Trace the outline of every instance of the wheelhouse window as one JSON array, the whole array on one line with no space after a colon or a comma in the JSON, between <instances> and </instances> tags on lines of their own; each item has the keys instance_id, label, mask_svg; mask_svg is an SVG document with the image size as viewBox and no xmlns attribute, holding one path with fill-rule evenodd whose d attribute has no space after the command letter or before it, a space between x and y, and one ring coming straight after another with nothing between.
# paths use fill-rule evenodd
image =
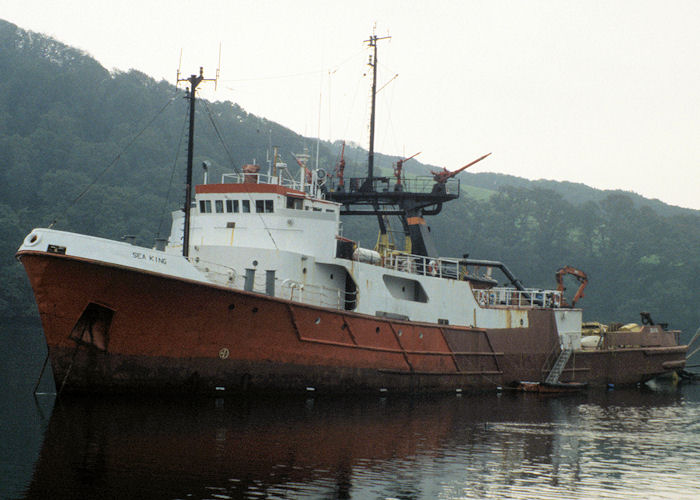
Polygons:
<instances>
[{"instance_id":1,"label":"wheelhouse window","mask_svg":"<svg viewBox=\"0 0 700 500\"><path fill-rule=\"evenodd\" d=\"M200 206L199 204L200 209L200 213L211 213L212 211L212 205L210 200L200 200Z\"/></svg>"},{"instance_id":2,"label":"wheelhouse window","mask_svg":"<svg viewBox=\"0 0 700 500\"><path fill-rule=\"evenodd\" d=\"M250 213L250 200L241 200L241 208L242 208L241 212L246 213Z\"/></svg>"},{"instance_id":3,"label":"wheelhouse window","mask_svg":"<svg viewBox=\"0 0 700 500\"><path fill-rule=\"evenodd\" d=\"M286 199L286 207L287 209L291 209L302 210L303 208L303 199L301 198L288 196Z\"/></svg>"},{"instance_id":4,"label":"wheelhouse window","mask_svg":"<svg viewBox=\"0 0 700 500\"><path fill-rule=\"evenodd\" d=\"M223 213L224 209L223 202L223 200L216 200L215 203L215 209L216 213Z\"/></svg>"},{"instance_id":5,"label":"wheelhouse window","mask_svg":"<svg viewBox=\"0 0 700 500\"><path fill-rule=\"evenodd\" d=\"M255 200L255 209L257 213L272 213L274 210L274 205L273 200Z\"/></svg>"},{"instance_id":6,"label":"wheelhouse window","mask_svg":"<svg viewBox=\"0 0 700 500\"><path fill-rule=\"evenodd\" d=\"M226 212L229 213L238 213L239 211L239 201L237 200L226 200Z\"/></svg>"}]
</instances>

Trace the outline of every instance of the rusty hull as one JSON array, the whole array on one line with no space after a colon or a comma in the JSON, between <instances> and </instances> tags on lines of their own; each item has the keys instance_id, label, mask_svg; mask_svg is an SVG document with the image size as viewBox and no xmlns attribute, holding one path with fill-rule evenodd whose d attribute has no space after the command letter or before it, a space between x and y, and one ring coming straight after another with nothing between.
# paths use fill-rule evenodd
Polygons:
<instances>
[{"instance_id":1,"label":"rusty hull","mask_svg":"<svg viewBox=\"0 0 700 500\"><path fill-rule=\"evenodd\" d=\"M540 380L558 340L553 310L530 310L528 328L485 329L402 321L310 306L272 297L117 267L67 256L25 251L19 255L28 273L40 313L57 386L68 391L107 392L227 392L365 392L369 391L424 392L492 389L519 380ZM662 364L685 359L685 346L656 351L652 348L574 353L561 381L587 382L591 385L638 383L668 370Z\"/></svg>"}]
</instances>

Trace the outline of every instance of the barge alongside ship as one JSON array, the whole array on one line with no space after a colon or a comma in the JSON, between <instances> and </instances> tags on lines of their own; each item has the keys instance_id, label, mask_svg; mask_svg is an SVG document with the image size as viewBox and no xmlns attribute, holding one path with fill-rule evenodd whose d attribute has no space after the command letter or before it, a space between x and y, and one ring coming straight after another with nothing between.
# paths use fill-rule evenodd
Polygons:
<instances>
[{"instance_id":1,"label":"barge alongside ship","mask_svg":"<svg viewBox=\"0 0 700 500\"><path fill-rule=\"evenodd\" d=\"M344 179L342 164L336 177L308 167L301 157L299 175L291 176L285 166L276 164L265 174L256 166L245 166L242 172L224 175L220 183L196 185L194 202L190 202L191 152L185 210L173 213L171 236L163 249L49 229L33 229L16 254L27 270L41 317L55 379L61 390L102 392L342 392L421 392L487 390L522 381L597 385L638 383L684 366L687 347L678 344L678 332L647 324L635 332L606 332L594 346L582 345L582 310L563 304L560 290L527 289L502 262L438 256L425 217L439 214L443 204L460 196L460 181L446 170L424 178L405 178L398 162L395 178L374 177L372 140L366 178ZM377 217L381 235L374 249L363 248L342 234L340 215ZM390 215L401 219L406 241L401 251L389 243L385 221ZM192 119L196 87L203 79L201 75L189 77ZM500 287L492 272L501 272L511 284ZM370 37L375 71L377 37Z\"/></svg>"}]
</instances>

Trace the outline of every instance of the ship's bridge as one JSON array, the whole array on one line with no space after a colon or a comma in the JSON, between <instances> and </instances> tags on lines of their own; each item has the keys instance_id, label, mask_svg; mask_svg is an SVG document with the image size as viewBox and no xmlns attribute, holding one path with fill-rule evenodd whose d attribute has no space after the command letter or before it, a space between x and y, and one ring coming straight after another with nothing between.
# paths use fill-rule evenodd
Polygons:
<instances>
[{"instance_id":1,"label":"ship's bridge","mask_svg":"<svg viewBox=\"0 0 700 500\"><path fill-rule=\"evenodd\" d=\"M220 183L196 185L193 212L191 245L251 247L296 252L323 258L331 258L334 254L336 237L340 230L340 204L323 198L317 179L313 178L306 182L255 172L247 172L224 175Z\"/></svg>"}]
</instances>

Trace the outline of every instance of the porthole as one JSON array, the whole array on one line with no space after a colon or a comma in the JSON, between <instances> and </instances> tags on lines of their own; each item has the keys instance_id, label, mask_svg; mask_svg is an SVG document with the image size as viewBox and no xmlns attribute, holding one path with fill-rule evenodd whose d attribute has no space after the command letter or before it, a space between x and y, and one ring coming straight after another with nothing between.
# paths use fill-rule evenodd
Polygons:
<instances>
[{"instance_id":1,"label":"porthole","mask_svg":"<svg viewBox=\"0 0 700 500\"><path fill-rule=\"evenodd\" d=\"M319 317L317 317L314 323L317 325L320 324L321 320L321 318Z\"/></svg>"},{"instance_id":2,"label":"porthole","mask_svg":"<svg viewBox=\"0 0 700 500\"><path fill-rule=\"evenodd\" d=\"M233 303L229 305L228 308L231 311L235 309L235 303L234 305Z\"/></svg>"},{"instance_id":3,"label":"porthole","mask_svg":"<svg viewBox=\"0 0 700 500\"><path fill-rule=\"evenodd\" d=\"M257 307L253 307L252 310L253 313L257 313L258 312L258 308Z\"/></svg>"},{"instance_id":4,"label":"porthole","mask_svg":"<svg viewBox=\"0 0 700 500\"><path fill-rule=\"evenodd\" d=\"M424 338L423 337L423 333L420 333L419 336L420 339Z\"/></svg>"},{"instance_id":5,"label":"porthole","mask_svg":"<svg viewBox=\"0 0 700 500\"><path fill-rule=\"evenodd\" d=\"M398 335L399 337L402 336L402 330L398 330Z\"/></svg>"},{"instance_id":6,"label":"porthole","mask_svg":"<svg viewBox=\"0 0 700 500\"><path fill-rule=\"evenodd\" d=\"M376 331L377 334L380 333L380 327L376 327L375 331Z\"/></svg>"}]
</instances>

